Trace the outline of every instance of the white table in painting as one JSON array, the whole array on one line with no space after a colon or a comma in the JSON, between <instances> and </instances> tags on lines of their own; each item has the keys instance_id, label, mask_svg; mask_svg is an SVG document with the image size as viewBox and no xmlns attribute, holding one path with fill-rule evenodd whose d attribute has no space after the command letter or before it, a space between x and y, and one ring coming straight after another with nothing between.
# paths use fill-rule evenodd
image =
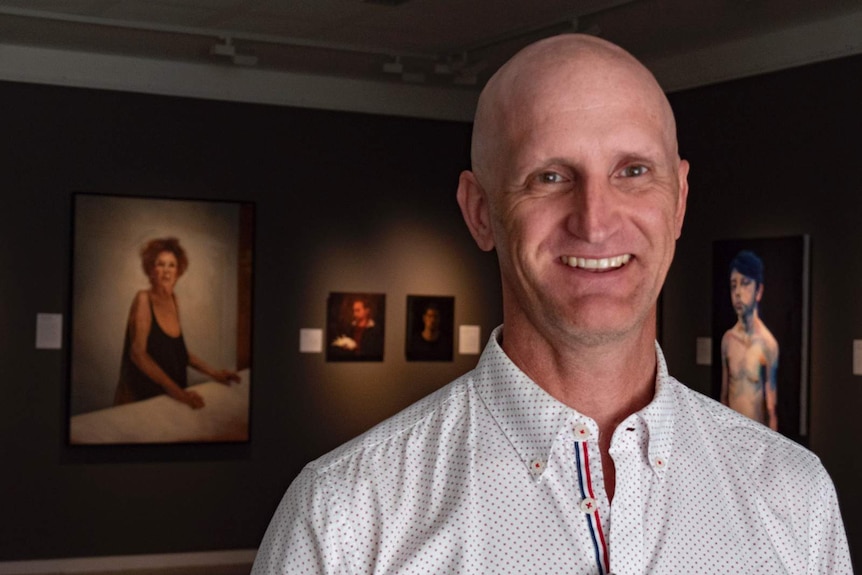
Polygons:
<instances>
[{"instance_id":1,"label":"white table in painting","mask_svg":"<svg viewBox=\"0 0 862 575\"><path fill-rule=\"evenodd\" d=\"M227 385L212 381L189 386L188 390L194 390L204 399L205 407L194 409L165 395L74 416L70 420L70 440L72 444L121 444L211 442L238 442L248 440L249 394L249 370L242 370L240 383Z\"/></svg>"}]
</instances>

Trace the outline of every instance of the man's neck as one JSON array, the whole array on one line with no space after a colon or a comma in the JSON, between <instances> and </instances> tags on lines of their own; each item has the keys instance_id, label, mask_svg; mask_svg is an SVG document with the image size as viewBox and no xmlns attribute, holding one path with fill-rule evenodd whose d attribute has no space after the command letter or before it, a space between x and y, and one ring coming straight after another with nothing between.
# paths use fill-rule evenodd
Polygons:
<instances>
[{"instance_id":1,"label":"man's neck","mask_svg":"<svg viewBox=\"0 0 862 575\"><path fill-rule=\"evenodd\" d=\"M749 335L753 334L757 326L759 320L757 308L753 308L750 314L745 314L740 316L740 322L744 331Z\"/></svg>"},{"instance_id":2,"label":"man's neck","mask_svg":"<svg viewBox=\"0 0 862 575\"><path fill-rule=\"evenodd\" d=\"M647 405L653 398L655 387L656 359L654 343L654 330L645 329L640 333L602 344L579 344L573 341L563 347L558 341L551 345L547 338L530 332L529 328L519 332L519 325L506 324L504 328L503 349L516 365L554 398L596 421L603 435L611 434L620 421Z\"/></svg>"},{"instance_id":3,"label":"man's neck","mask_svg":"<svg viewBox=\"0 0 862 575\"><path fill-rule=\"evenodd\" d=\"M423 331L421 335L427 341L435 341L439 338L440 332L439 330L434 330L426 328Z\"/></svg>"}]
</instances>

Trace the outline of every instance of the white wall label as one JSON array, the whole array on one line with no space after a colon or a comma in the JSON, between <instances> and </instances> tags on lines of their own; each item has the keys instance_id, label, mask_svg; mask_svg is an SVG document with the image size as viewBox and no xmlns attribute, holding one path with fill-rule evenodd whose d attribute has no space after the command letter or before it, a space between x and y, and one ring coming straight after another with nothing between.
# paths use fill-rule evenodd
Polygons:
<instances>
[{"instance_id":1,"label":"white wall label","mask_svg":"<svg viewBox=\"0 0 862 575\"><path fill-rule=\"evenodd\" d=\"M703 365L707 366L712 365L712 337L698 337L696 340L696 365Z\"/></svg>"},{"instance_id":2,"label":"white wall label","mask_svg":"<svg viewBox=\"0 0 862 575\"><path fill-rule=\"evenodd\" d=\"M37 313L36 322L36 349L62 349L62 314Z\"/></svg>"},{"instance_id":3,"label":"white wall label","mask_svg":"<svg viewBox=\"0 0 862 575\"><path fill-rule=\"evenodd\" d=\"M862 340L853 340L853 375L862 375Z\"/></svg>"},{"instance_id":4,"label":"white wall label","mask_svg":"<svg viewBox=\"0 0 862 575\"><path fill-rule=\"evenodd\" d=\"M299 351L302 353L321 353L323 350L323 333L321 329L300 329L300 347Z\"/></svg>"},{"instance_id":5,"label":"white wall label","mask_svg":"<svg viewBox=\"0 0 862 575\"><path fill-rule=\"evenodd\" d=\"M480 353L480 326L474 325L461 325L459 328L459 353L463 355L476 355Z\"/></svg>"}]
</instances>

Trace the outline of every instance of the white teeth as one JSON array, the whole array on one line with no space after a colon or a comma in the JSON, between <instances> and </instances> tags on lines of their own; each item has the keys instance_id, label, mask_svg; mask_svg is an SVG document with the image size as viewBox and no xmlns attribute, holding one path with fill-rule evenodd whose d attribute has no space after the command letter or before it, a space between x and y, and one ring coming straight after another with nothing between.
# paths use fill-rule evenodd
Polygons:
<instances>
[{"instance_id":1,"label":"white teeth","mask_svg":"<svg viewBox=\"0 0 862 575\"><path fill-rule=\"evenodd\" d=\"M561 256L561 262L568 266L590 270L602 270L615 269L621 267L630 261L632 254L625 254L617 256L597 259L577 257Z\"/></svg>"}]
</instances>

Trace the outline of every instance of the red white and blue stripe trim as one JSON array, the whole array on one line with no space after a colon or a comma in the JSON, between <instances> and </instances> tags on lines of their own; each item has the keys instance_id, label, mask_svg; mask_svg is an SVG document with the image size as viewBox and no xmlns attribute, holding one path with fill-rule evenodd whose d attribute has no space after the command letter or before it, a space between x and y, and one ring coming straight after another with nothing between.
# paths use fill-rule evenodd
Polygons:
<instances>
[{"instance_id":1,"label":"red white and blue stripe trim","mask_svg":"<svg viewBox=\"0 0 862 575\"><path fill-rule=\"evenodd\" d=\"M595 506L595 498L591 480L587 442L575 442L574 447L579 489L582 501L591 500L595 508L590 512L584 512L592 540L600 575L608 575L609 571L609 559L606 541L602 528L597 506Z\"/></svg>"}]
</instances>

